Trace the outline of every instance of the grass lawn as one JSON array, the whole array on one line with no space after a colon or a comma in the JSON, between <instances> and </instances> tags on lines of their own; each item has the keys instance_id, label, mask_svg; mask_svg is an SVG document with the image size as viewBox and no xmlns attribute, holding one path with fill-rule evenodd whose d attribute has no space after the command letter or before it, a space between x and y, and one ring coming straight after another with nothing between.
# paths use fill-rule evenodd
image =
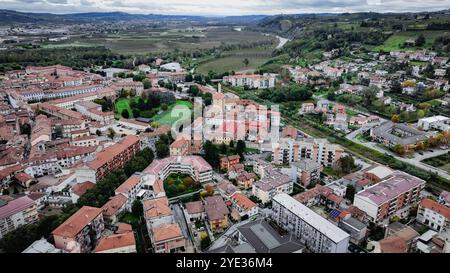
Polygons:
<instances>
[{"instance_id":1,"label":"grass lawn","mask_svg":"<svg viewBox=\"0 0 450 273\"><path fill-rule=\"evenodd\" d=\"M134 226L138 225L139 219L134 214L127 212L122 216L120 221L131 225Z\"/></svg>"},{"instance_id":2,"label":"grass lawn","mask_svg":"<svg viewBox=\"0 0 450 273\"><path fill-rule=\"evenodd\" d=\"M191 110L193 106L191 102L189 101L177 100L175 104L169 106L168 110L154 116L153 120L161 124L167 124L171 125L181 118L184 115L181 113L175 117L172 116L172 110L175 105L183 106L187 106Z\"/></svg>"},{"instance_id":3,"label":"grass lawn","mask_svg":"<svg viewBox=\"0 0 450 273\"><path fill-rule=\"evenodd\" d=\"M395 33L386 40L383 45L375 47L373 51L378 51L383 50L389 52L389 51L408 50L415 50L417 47L401 48L401 45L407 40L413 38L417 38L421 34L423 34L426 40L426 44L422 47L427 48L431 46L436 38L444 34L440 31L405 31L403 32Z\"/></svg>"},{"instance_id":4,"label":"grass lawn","mask_svg":"<svg viewBox=\"0 0 450 273\"><path fill-rule=\"evenodd\" d=\"M118 115L121 116L121 113L126 110L128 111L130 118L133 117L133 114L130 107L130 100L132 99L123 98L119 98L121 99L118 99L115 105L115 108Z\"/></svg>"},{"instance_id":5,"label":"grass lawn","mask_svg":"<svg viewBox=\"0 0 450 273\"><path fill-rule=\"evenodd\" d=\"M445 171L450 172L450 152L446 153L448 154L445 154L438 156L422 160L423 163L430 165L434 167L437 167Z\"/></svg>"},{"instance_id":6,"label":"grass lawn","mask_svg":"<svg viewBox=\"0 0 450 273\"><path fill-rule=\"evenodd\" d=\"M358 114L358 113L350 109L346 109L346 112L348 116L348 118L350 118L354 116L357 116Z\"/></svg>"}]
</instances>

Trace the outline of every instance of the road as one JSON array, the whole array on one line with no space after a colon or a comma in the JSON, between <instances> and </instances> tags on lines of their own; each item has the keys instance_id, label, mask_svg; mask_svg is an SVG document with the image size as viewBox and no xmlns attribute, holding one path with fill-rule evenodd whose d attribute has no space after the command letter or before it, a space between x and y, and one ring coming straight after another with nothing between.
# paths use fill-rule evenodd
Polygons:
<instances>
[{"instance_id":1,"label":"road","mask_svg":"<svg viewBox=\"0 0 450 273\"><path fill-rule=\"evenodd\" d=\"M184 237L187 239L186 242L186 252L188 253L192 253L194 252L194 248L192 239L191 234L182 209L178 203L174 204L172 204L172 209L174 216L175 221L179 224Z\"/></svg>"},{"instance_id":2,"label":"road","mask_svg":"<svg viewBox=\"0 0 450 273\"><path fill-rule=\"evenodd\" d=\"M417 154L412 158L404 158L399 156L392 152L377 145L377 143L365 141L361 141L355 137L366 130L370 130L371 126L367 126L354 131L346 136L346 138L352 141L365 146L371 149L384 153L388 154L399 160L403 162L408 163L423 169L437 174L447 179L450 179L450 174L443 170L423 163L421 160L432 157L447 153L447 150L434 149L434 152L426 152L422 155Z\"/></svg>"},{"instance_id":3,"label":"road","mask_svg":"<svg viewBox=\"0 0 450 273\"><path fill-rule=\"evenodd\" d=\"M279 39L279 43L276 48L277 49L279 49L283 47L286 43L290 41L290 39L284 38L277 35L277 36L275 37Z\"/></svg>"}]
</instances>

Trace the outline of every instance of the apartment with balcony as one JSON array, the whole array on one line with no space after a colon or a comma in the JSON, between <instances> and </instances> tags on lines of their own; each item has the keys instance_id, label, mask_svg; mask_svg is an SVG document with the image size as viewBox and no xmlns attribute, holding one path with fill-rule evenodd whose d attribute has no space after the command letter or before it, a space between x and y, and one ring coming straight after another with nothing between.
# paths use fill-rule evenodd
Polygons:
<instances>
[{"instance_id":1,"label":"apartment with balcony","mask_svg":"<svg viewBox=\"0 0 450 273\"><path fill-rule=\"evenodd\" d=\"M12 200L6 201L0 198L0 239L8 233L24 225L32 223L38 220L37 206L33 200L27 196L23 196Z\"/></svg>"}]
</instances>

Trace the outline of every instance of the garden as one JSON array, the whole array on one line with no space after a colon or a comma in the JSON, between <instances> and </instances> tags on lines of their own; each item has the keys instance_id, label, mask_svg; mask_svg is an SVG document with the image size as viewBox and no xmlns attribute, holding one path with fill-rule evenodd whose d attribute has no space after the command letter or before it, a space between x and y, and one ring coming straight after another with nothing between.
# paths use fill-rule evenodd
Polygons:
<instances>
[{"instance_id":1,"label":"garden","mask_svg":"<svg viewBox=\"0 0 450 273\"><path fill-rule=\"evenodd\" d=\"M164 188L166 192L167 197L172 197L182 195L188 193L194 192L200 189L202 185L198 182L194 181L194 179L187 174L179 173L175 173L177 174L172 174L167 177L164 182Z\"/></svg>"}]
</instances>

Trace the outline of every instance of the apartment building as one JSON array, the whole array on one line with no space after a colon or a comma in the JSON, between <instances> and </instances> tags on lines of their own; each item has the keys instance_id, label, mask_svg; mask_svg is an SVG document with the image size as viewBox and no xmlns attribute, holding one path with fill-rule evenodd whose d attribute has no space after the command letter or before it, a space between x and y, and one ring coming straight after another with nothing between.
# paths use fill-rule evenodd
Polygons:
<instances>
[{"instance_id":1,"label":"apartment building","mask_svg":"<svg viewBox=\"0 0 450 273\"><path fill-rule=\"evenodd\" d=\"M291 194L293 190L293 182L292 178L288 175L282 174L278 169L274 168L271 164L266 162L262 160L257 160L254 165L254 171L262 178L258 181L253 183L252 188L252 194L258 198L264 203L270 202L276 194L281 193Z\"/></svg>"},{"instance_id":2,"label":"apartment building","mask_svg":"<svg viewBox=\"0 0 450 273\"><path fill-rule=\"evenodd\" d=\"M140 146L139 137L132 135L128 135L122 139L117 143L111 146L96 154L95 159L87 163L88 168L94 173L95 181L99 181L109 173L119 168L122 168L128 161L132 159L135 154L140 151Z\"/></svg>"},{"instance_id":3,"label":"apartment building","mask_svg":"<svg viewBox=\"0 0 450 273\"><path fill-rule=\"evenodd\" d=\"M9 201L5 201L2 199L0 199L0 239L8 233L24 225L32 223L38 220L37 206L33 200L27 196L23 196Z\"/></svg>"},{"instance_id":4,"label":"apartment building","mask_svg":"<svg viewBox=\"0 0 450 273\"><path fill-rule=\"evenodd\" d=\"M302 160L292 163L291 168L291 176L294 181L306 187L312 182L314 182L320 179L320 173L322 169L322 165L310 159L302 159Z\"/></svg>"},{"instance_id":5,"label":"apartment building","mask_svg":"<svg viewBox=\"0 0 450 273\"><path fill-rule=\"evenodd\" d=\"M232 202L232 206L235 211L239 214L239 218L240 218L246 215L249 217L256 216L258 213L258 206L252 201L240 192L236 192L231 196L230 201Z\"/></svg>"},{"instance_id":6,"label":"apartment building","mask_svg":"<svg viewBox=\"0 0 450 273\"><path fill-rule=\"evenodd\" d=\"M238 155L232 155L230 156L225 156L220 158L220 169L227 170L231 167L237 164L239 164L240 160L240 156Z\"/></svg>"},{"instance_id":7,"label":"apartment building","mask_svg":"<svg viewBox=\"0 0 450 273\"><path fill-rule=\"evenodd\" d=\"M224 77L223 82L235 87L244 87L261 89L272 88L275 86L276 76L277 75L273 74L266 73L262 75L254 74L249 75L243 74L238 74Z\"/></svg>"},{"instance_id":8,"label":"apartment building","mask_svg":"<svg viewBox=\"0 0 450 273\"><path fill-rule=\"evenodd\" d=\"M152 245L156 253L169 253L180 252L184 251L186 245L186 241L183 235L180 227L178 223L172 223L170 224L163 224L157 227L152 229L151 236Z\"/></svg>"},{"instance_id":9,"label":"apartment building","mask_svg":"<svg viewBox=\"0 0 450 273\"><path fill-rule=\"evenodd\" d=\"M408 215L411 205L416 204L419 200L421 191L424 187L426 182L423 180L406 173L397 170L380 182L365 189L355 194L354 201L354 205L366 213L370 221L379 224L386 222L394 215L404 217Z\"/></svg>"},{"instance_id":10,"label":"apartment building","mask_svg":"<svg viewBox=\"0 0 450 273\"><path fill-rule=\"evenodd\" d=\"M273 198L271 218L282 228L291 232L311 251L317 253L346 253L349 243L350 235L345 232L332 223L313 211L290 196L284 193L280 193Z\"/></svg>"},{"instance_id":11,"label":"apartment building","mask_svg":"<svg viewBox=\"0 0 450 273\"><path fill-rule=\"evenodd\" d=\"M127 198L126 203L126 209L130 211L132 207L133 202L135 201L142 187L142 183L141 176L138 174L133 174L117 188L116 187L115 194L118 195L122 195L126 197Z\"/></svg>"},{"instance_id":12,"label":"apartment building","mask_svg":"<svg viewBox=\"0 0 450 273\"><path fill-rule=\"evenodd\" d=\"M104 223L102 213L102 209L88 206L83 206L74 214L52 232L53 238L55 243L55 247L73 253L86 253L91 251L95 246L97 241L99 240L104 229Z\"/></svg>"},{"instance_id":13,"label":"apartment building","mask_svg":"<svg viewBox=\"0 0 450 273\"><path fill-rule=\"evenodd\" d=\"M444 230L450 228L450 208L449 208L430 199L426 198L421 200L418 208L416 220L421 223L426 225L432 229L439 232Z\"/></svg>"},{"instance_id":14,"label":"apartment building","mask_svg":"<svg viewBox=\"0 0 450 273\"><path fill-rule=\"evenodd\" d=\"M205 199L205 210L208 221L210 228L213 232L221 232L227 228L229 224L228 221L229 210L226 205L223 199L219 194L214 196L210 196Z\"/></svg>"},{"instance_id":15,"label":"apartment building","mask_svg":"<svg viewBox=\"0 0 450 273\"><path fill-rule=\"evenodd\" d=\"M332 166L338 159L342 157L344 150L338 145L328 143L325 139L308 139L297 141L287 138L282 138L278 143L272 143L272 159L275 164L288 164L299 161L303 159L310 159L324 166Z\"/></svg>"},{"instance_id":16,"label":"apartment building","mask_svg":"<svg viewBox=\"0 0 450 273\"><path fill-rule=\"evenodd\" d=\"M100 122L102 124L111 124L114 120L114 113L112 112L102 112L102 106L93 102L89 101L79 101L81 102L76 102L74 105L76 110L83 115L88 117L92 120Z\"/></svg>"}]
</instances>

